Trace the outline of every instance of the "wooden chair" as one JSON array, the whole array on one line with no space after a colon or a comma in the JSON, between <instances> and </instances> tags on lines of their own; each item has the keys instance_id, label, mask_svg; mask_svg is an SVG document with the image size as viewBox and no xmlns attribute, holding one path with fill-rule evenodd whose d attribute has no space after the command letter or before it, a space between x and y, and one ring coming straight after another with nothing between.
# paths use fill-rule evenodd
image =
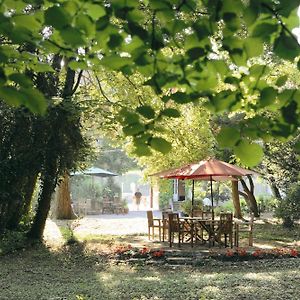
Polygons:
<instances>
[{"instance_id":1,"label":"wooden chair","mask_svg":"<svg viewBox=\"0 0 300 300\"><path fill-rule=\"evenodd\" d=\"M163 211L162 214L162 240L164 243L166 235L168 234L169 222L168 216L170 212L168 211Z\"/></svg>"},{"instance_id":2,"label":"wooden chair","mask_svg":"<svg viewBox=\"0 0 300 300\"><path fill-rule=\"evenodd\" d=\"M152 239L154 239L154 229L157 228L158 228L159 232L159 239L161 242L161 227L162 223L161 222L162 220L158 218L153 218L153 212L151 211L147 211L148 227L148 238L150 241L150 232L152 227Z\"/></svg>"},{"instance_id":3,"label":"wooden chair","mask_svg":"<svg viewBox=\"0 0 300 300\"><path fill-rule=\"evenodd\" d=\"M225 248L226 246L227 248L227 238L229 238L230 247L232 248L233 246L233 214L231 213L221 213L220 216L220 224L218 230L217 228L217 232L218 240L221 241L221 236L224 235Z\"/></svg>"},{"instance_id":4,"label":"wooden chair","mask_svg":"<svg viewBox=\"0 0 300 300\"><path fill-rule=\"evenodd\" d=\"M250 220L248 221L236 221L235 224L234 240L236 248L237 247L239 247L239 234L244 232L247 233L248 237L248 244L249 246L253 246L253 235L254 219L254 215L252 212L250 215Z\"/></svg>"},{"instance_id":5,"label":"wooden chair","mask_svg":"<svg viewBox=\"0 0 300 300\"><path fill-rule=\"evenodd\" d=\"M169 242L171 248L173 243L174 243L174 238L176 232L178 235L178 244L180 248L180 244L183 239L184 230L182 225L180 222L178 213L169 213L168 216L168 224L169 224L168 228Z\"/></svg>"}]
</instances>

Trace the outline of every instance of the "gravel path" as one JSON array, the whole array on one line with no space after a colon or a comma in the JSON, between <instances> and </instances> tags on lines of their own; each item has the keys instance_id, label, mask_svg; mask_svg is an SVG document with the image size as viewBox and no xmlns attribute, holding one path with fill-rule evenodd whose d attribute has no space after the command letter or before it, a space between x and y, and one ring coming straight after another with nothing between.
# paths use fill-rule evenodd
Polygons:
<instances>
[{"instance_id":1,"label":"gravel path","mask_svg":"<svg viewBox=\"0 0 300 300\"><path fill-rule=\"evenodd\" d=\"M146 211L134 211L124 215L101 215L87 216L79 220L78 221L78 226L73 230L80 235L91 234L101 234L118 235L139 234L143 234L147 233L148 228L147 223ZM162 214L158 211L154 211L154 217L158 217Z\"/></svg>"}]
</instances>

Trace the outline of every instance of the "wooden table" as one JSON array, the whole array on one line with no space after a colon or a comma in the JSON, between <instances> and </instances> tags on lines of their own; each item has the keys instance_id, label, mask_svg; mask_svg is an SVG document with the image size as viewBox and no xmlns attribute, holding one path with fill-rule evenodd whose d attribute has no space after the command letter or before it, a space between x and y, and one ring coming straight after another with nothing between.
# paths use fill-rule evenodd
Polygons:
<instances>
[{"instance_id":1,"label":"wooden table","mask_svg":"<svg viewBox=\"0 0 300 300\"><path fill-rule=\"evenodd\" d=\"M220 220L210 220L204 219L200 217L181 217L180 220L185 227L189 227L190 229L191 234L189 238L192 247L194 243L201 241L200 242L204 244L208 242L209 242L209 246L214 245L215 242L222 243L218 236L218 228L220 224ZM203 232L204 230L207 234L207 239L204 235Z\"/></svg>"}]
</instances>

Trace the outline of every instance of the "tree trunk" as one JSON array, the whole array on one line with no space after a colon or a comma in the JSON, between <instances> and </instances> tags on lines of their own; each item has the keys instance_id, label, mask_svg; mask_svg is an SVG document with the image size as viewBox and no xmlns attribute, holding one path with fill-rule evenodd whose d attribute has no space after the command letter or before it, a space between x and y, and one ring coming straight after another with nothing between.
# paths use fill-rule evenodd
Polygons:
<instances>
[{"instance_id":1,"label":"tree trunk","mask_svg":"<svg viewBox=\"0 0 300 300\"><path fill-rule=\"evenodd\" d=\"M241 194L245 197L246 201L249 206L250 211L253 212L255 217L259 217L259 212L258 207L254 194L254 187L253 180L251 176L247 175L248 180L249 180L250 187L249 189L246 183L243 179L240 179L240 181L243 187L244 191L244 193L239 193Z\"/></svg>"},{"instance_id":2,"label":"tree trunk","mask_svg":"<svg viewBox=\"0 0 300 300\"><path fill-rule=\"evenodd\" d=\"M56 195L56 206L55 215L57 219L76 219L77 215L74 213L73 208L71 202L70 191L69 176L66 172L61 183L59 184Z\"/></svg>"},{"instance_id":3,"label":"tree trunk","mask_svg":"<svg viewBox=\"0 0 300 300\"><path fill-rule=\"evenodd\" d=\"M32 199L38 176L37 174L32 176L28 179L28 183L26 188L25 189L25 194L24 198L25 201L23 209L23 215L27 216L29 214L31 207Z\"/></svg>"},{"instance_id":4,"label":"tree trunk","mask_svg":"<svg viewBox=\"0 0 300 300\"><path fill-rule=\"evenodd\" d=\"M232 181L232 196L234 208L234 216L239 219L242 219L242 214L240 204L238 188L238 181Z\"/></svg>"},{"instance_id":5,"label":"tree trunk","mask_svg":"<svg viewBox=\"0 0 300 300\"><path fill-rule=\"evenodd\" d=\"M37 175L32 175L25 179L25 180L22 184L22 193L23 195L22 200L14 213L11 217L8 223L8 228L13 229L17 229L22 219L23 218L28 216L31 207L31 203L32 197L36 183L37 177Z\"/></svg>"},{"instance_id":6,"label":"tree trunk","mask_svg":"<svg viewBox=\"0 0 300 300\"><path fill-rule=\"evenodd\" d=\"M275 198L279 200L282 200L282 198L279 190L277 186L273 177L269 177L271 178L268 178L268 182L269 181L272 192Z\"/></svg>"},{"instance_id":7,"label":"tree trunk","mask_svg":"<svg viewBox=\"0 0 300 300\"><path fill-rule=\"evenodd\" d=\"M33 239L42 240L43 236L43 232L45 227L46 221L50 207L51 201L51 197L55 189L56 183L56 173L54 168L52 166L51 171L47 169L47 174L43 176L42 183L42 190L39 197L37 209L34 219L33 223L29 232L28 231L28 236Z\"/></svg>"}]
</instances>

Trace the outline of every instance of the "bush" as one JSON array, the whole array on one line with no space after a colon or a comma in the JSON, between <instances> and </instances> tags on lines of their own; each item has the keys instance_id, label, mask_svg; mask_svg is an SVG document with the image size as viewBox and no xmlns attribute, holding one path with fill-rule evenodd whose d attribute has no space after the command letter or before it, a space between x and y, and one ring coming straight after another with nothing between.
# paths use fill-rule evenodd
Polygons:
<instances>
[{"instance_id":1,"label":"bush","mask_svg":"<svg viewBox=\"0 0 300 300\"><path fill-rule=\"evenodd\" d=\"M185 214L190 215L191 215L192 209L192 202L191 200L187 200L181 203L181 209ZM201 210L203 206L202 200L196 199L194 201L194 205L193 207L194 211L197 210Z\"/></svg>"},{"instance_id":2,"label":"bush","mask_svg":"<svg viewBox=\"0 0 300 300\"><path fill-rule=\"evenodd\" d=\"M27 238L25 232L13 231L7 231L1 235L0 236L0 256L11 252L25 248L27 244Z\"/></svg>"},{"instance_id":3,"label":"bush","mask_svg":"<svg viewBox=\"0 0 300 300\"><path fill-rule=\"evenodd\" d=\"M268 196L262 196L262 195L257 197L257 203L259 207L260 212L274 212L278 205L278 201L276 198Z\"/></svg>"},{"instance_id":4,"label":"bush","mask_svg":"<svg viewBox=\"0 0 300 300\"><path fill-rule=\"evenodd\" d=\"M161 210L166 209L170 207L170 200L171 200L173 196L172 187L172 183L170 180L166 181L167 180L161 180L159 183L159 207Z\"/></svg>"},{"instance_id":5,"label":"bush","mask_svg":"<svg viewBox=\"0 0 300 300\"><path fill-rule=\"evenodd\" d=\"M289 188L286 196L283 200L279 202L278 208L276 210L276 216L283 219L283 226L288 227L288 228L293 227L295 221L299 220L300 218L300 184L298 183L293 185Z\"/></svg>"},{"instance_id":6,"label":"bush","mask_svg":"<svg viewBox=\"0 0 300 300\"><path fill-rule=\"evenodd\" d=\"M222 212L230 212L234 213L234 206L232 201L230 200L219 206L214 209L215 214L218 215ZM242 213L245 214L249 213L249 210L245 200L244 199L240 199L240 204Z\"/></svg>"}]
</instances>

